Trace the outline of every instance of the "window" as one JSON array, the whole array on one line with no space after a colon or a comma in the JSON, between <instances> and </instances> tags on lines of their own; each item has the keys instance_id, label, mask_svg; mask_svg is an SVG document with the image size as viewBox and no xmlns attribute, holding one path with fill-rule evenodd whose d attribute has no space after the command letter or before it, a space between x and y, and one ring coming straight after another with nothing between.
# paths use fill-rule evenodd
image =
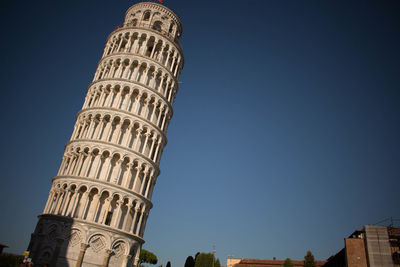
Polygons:
<instances>
[{"instance_id":1,"label":"window","mask_svg":"<svg viewBox=\"0 0 400 267\"><path fill-rule=\"evenodd\" d=\"M174 23L171 23L169 29L169 33L172 33L174 28Z\"/></svg>"},{"instance_id":2,"label":"window","mask_svg":"<svg viewBox=\"0 0 400 267\"><path fill-rule=\"evenodd\" d=\"M150 17L150 11L146 11L144 14L143 20L145 21L149 21Z\"/></svg>"},{"instance_id":3,"label":"window","mask_svg":"<svg viewBox=\"0 0 400 267\"><path fill-rule=\"evenodd\" d=\"M152 29L156 30L161 32L162 22L160 21L156 21L153 25Z\"/></svg>"}]
</instances>

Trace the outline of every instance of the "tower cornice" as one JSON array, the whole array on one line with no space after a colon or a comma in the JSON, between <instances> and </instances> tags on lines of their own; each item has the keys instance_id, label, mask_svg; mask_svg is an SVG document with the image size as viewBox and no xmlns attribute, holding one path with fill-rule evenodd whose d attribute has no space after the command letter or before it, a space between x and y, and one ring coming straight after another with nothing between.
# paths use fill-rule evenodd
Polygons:
<instances>
[{"instance_id":1,"label":"tower cornice","mask_svg":"<svg viewBox=\"0 0 400 267\"><path fill-rule=\"evenodd\" d=\"M179 18L172 10L167 7L163 5L158 3L145 1L146 2L140 2L133 5L129 8L128 9L125 14L125 21L127 18L127 16L132 9L137 8L148 8L150 7L160 11L162 11L168 14L174 21L179 27L181 33L183 31L182 24Z\"/></svg>"}]
</instances>

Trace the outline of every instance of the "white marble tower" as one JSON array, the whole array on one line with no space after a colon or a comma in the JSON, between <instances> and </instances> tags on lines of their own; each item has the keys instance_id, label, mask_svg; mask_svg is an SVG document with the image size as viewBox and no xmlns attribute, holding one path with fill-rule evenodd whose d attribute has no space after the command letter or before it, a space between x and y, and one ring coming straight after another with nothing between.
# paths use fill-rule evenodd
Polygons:
<instances>
[{"instance_id":1,"label":"white marble tower","mask_svg":"<svg viewBox=\"0 0 400 267\"><path fill-rule=\"evenodd\" d=\"M65 151L58 174L53 178L48 200L29 243L30 256L36 265L59 266L136 266L141 246L144 242L143 235L149 212L152 207L151 197L159 172L160 157L167 142L165 133L173 113L172 105L178 89L178 78L183 67L183 55L178 40L182 32L180 19L168 8L160 4L152 2L140 2L129 8L126 13L124 23L113 31L108 37L102 58L98 64L93 81L89 86L82 110L78 113L76 122L70 141L66 144Z\"/></svg>"}]
</instances>

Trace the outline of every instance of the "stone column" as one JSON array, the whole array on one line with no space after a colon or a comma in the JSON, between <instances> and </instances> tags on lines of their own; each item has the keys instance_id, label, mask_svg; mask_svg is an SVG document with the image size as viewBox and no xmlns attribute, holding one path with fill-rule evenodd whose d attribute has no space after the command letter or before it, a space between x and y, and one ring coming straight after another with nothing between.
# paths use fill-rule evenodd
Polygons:
<instances>
[{"instance_id":1,"label":"stone column","mask_svg":"<svg viewBox=\"0 0 400 267\"><path fill-rule=\"evenodd\" d=\"M129 255L124 255L122 261L122 267L126 267L129 261L129 259L133 256Z\"/></svg>"},{"instance_id":2,"label":"stone column","mask_svg":"<svg viewBox=\"0 0 400 267\"><path fill-rule=\"evenodd\" d=\"M156 183L155 179L152 183L149 194L148 199L151 200L153 191L154 189L154 187Z\"/></svg>"},{"instance_id":3,"label":"stone column","mask_svg":"<svg viewBox=\"0 0 400 267\"><path fill-rule=\"evenodd\" d=\"M117 144L118 144L118 143L120 136L122 125L123 124L122 119L117 125L115 130L114 133L113 140L110 140L113 142Z\"/></svg>"},{"instance_id":4,"label":"stone column","mask_svg":"<svg viewBox=\"0 0 400 267\"><path fill-rule=\"evenodd\" d=\"M88 177L88 174L89 168L91 165L92 164L93 166L94 156L95 156L92 152L88 152L86 155L86 159L84 163L83 167L81 171L80 176Z\"/></svg>"},{"instance_id":5,"label":"stone column","mask_svg":"<svg viewBox=\"0 0 400 267\"><path fill-rule=\"evenodd\" d=\"M161 104L159 110L159 115L158 115L156 124L158 128L159 127L160 129L160 121L163 115L166 108L167 107L163 106L161 108Z\"/></svg>"},{"instance_id":6,"label":"stone column","mask_svg":"<svg viewBox=\"0 0 400 267\"><path fill-rule=\"evenodd\" d=\"M141 132L142 134L143 130L142 128L138 128L136 131L137 135L136 133L136 137L133 145L133 149L136 151L138 151L138 150L137 146L141 137Z\"/></svg>"},{"instance_id":7,"label":"stone column","mask_svg":"<svg viewBox=\"0 0 400 267\"><path fill-rule=\"evenodd\" d=\"M116 203L115 215L114 213L112 220L110 224L111 227L118 228L120 219L121 211L124 201L122 200L118 200Z\"/></svg>"},{"instance_id":8,"label":"stone column","mask_svg":"<svg viewBox=\"0 0 400 267\"><path fill-rule=\"evenodd\" d=\"M123 178L123 182L122 180L121 184L123 187L128 187L129 185L132 173L132 168L133 164L132 163L128 163L127 166L127 168Z\"/></svg>"},{"instance_id":9,"label":"stone column","mask_svg":"<svg viewBox=\"0 0 400 267\"><path fill-rule=\"evenodd\" d=\"M88 244L86 243L81 243L80 251L79 253L75 267L81 267L82 265L83 260L84 256L85 253L88 246Z\"/></svg>"},{"instance_id":10,"label":"stone column","mask_svg":"<svg viewBox=\"0 0 400 267\"><path fill-rule=\"evenodd\" d=\"M48 213L49 208L53 200L54 194L53 190L50 190L49 196L44 209L43 212L44 213Z\"/></svg>"},{"instance_id":11,"label":"stone column","mask_svg":"<svg viewBox=\"0 0 400 267\"><path fill-rule=\"evenodd\" d=\"M161 130L165 130L164 129L165 122L168 116L168 109L166 109L165 114L163 118L163 120L161 126L160 125Z\"/></svg>"},{"instance_id":12,"label":"stone column","mask_svg":"<svg viewBox=\"0 0 400 267\"><path fill-rule=\"evenodd\" d=\"M143 219L145 211L143 211L145 210L141 211L138 223L136 230L137 231L133 234L139 235L140 233L141 226Z\"/></svg>"},{"instance_id":13,"label":"stone column","mask_svg":"<svg viewBox=\"0 0 400 267\"><path fill-rule=\"evenodd\" d=\"M121 107L122 109L126 110L128 106L129 101L131 97L132 92L128 92L130 93L125 94L125 99L124 97L123 103Z\"/></svg>"},{"instance_id":14,"label":"stone column","mask_svg":"<svg viewBox=\"0 0 400 267\"><path fill-rule=\"evenodd\" d=\"M146 185L146 180L148 179L149 175L149 169L146 167L144 171L144 174L142 182L139 193L140 194L145 195L143 194L145 183Z\"/></svg>"},{"instance_id":15,"label":"stone column","mask_svg":"<svg viewBox=\"0 0 400 267\"><path fill-rule=\"evenodd\" d=\"M99 154L95 155L93 154L94 159L90 170L88 174L88 177L92 178L96 178L96 175L101 162L101 157L103 157Z\"/></svg>"},{"instance_id":16,"label":"stone column","mask_svg":"<svg viewBox=\"0 0 400 267\"><path fill-rule=\"evenodd\" d=\"M165 74L164 76L162 72L161 74L161 78L159 86L157 90L159 93L162 93L163 89L163 85L165 77Z\"/></svg>"},{"instance_id":17,"label":"stone column","mask_svg":"<svg viewBox=\"0 0 400 267\"><path fill-rule=\"evenodd\" d=\"M132 126L132 122L130 122L130 124L126 127L124 135L122 140L121 141L121 145L124 146L128 146L129 144L130 139L132 134L131 135Z\"/></svg>"},{"instance_id":18,"label":"stone column","mask_svg":"<svg viewBox=\"0 0 400 267\"><path fill-rule=\"evenodd\" d=\"M116 163L111 176L112 180L113 183L117 183L118 185L118 181L120 177L122 170L122 164L123 160L121 159L119 159ZM111 179L110 180L111 182Z\"/></svg>"},{"instance_id":19,"label":"stone column","mask_svg":"<svg viewBox=\"0 0 400 267\"><path fill-rule=\"evenodd\" d=\"M153 104L153 108L152 113L150 117L150 121L153 122L155 114L156 114L156 110L157 110L158 103L156 103L156 99Z\"/></svg>"},{"instance_id":20,"label":"stone column","mask_svg":"<svg viewBox=\"0 0 400 267\"><path fill-rule=\"evenodd\" d=\"M87 217L88 220L93 222L95 218L95 214L96 215L99 202L100 196L101 195L97 194L93 196L93 199L89 208L88 214Z\"/></svg>"},{"instance_id":21,"label":"stone column","mask_svg":"<svg viewBox=\"0 0 400 267\"><path fill-rule=\"evenodd\" d=\"M155 136L153 136L152 141L151 147L149 151L148 157L151 159L152 157L154 146L157 141L157 137Z\"/></svg>"},{"instance_id":22,"label":"stone column","mask_svg":"<svg viewBox=\"0 0 400 267\"><path fill-rule=\"evenodd\" d=\"M63 205L61 210L60 215L64 215L68 206L69 202L70 202L70 198L72 193L72 190L70 189L68 189L67 192Z\"/></svg>"},{"instance_id":23,"label":"stone column","mask_svg":"<svg viewBox=\"0 0 400 267\"><path fill-rule=\"evenodd\" d=\"M132 204L128 202L127 206L127 210L126 215L124 219L123 226L122 225L122 230L126 231L126 228L129 215L130 217L130 212L133 206Z\"/></svg>"},{"instance_id":24,"label":"stone column","mask_svg":"<svg viewBox=\"0 0 400 267\"><path fill-rule=\"evenodd\" d=\"M100 180L107 180L107 177L105 177L109 174L108 173L111 163L111 155L110 155L106 158L105 158L103 166L102 165L101 171L99 177Z\"/></svg>"},{"instance_id":25,"label":"stone column","mask_svg":"<svg viewBox=\"0 0 400 267\"><path fill-rule=\"evenodd\" d=\"M78 218L85 219L84 217L85 215L85 211L86 211L89 200L89 192L87 191L85 192L84 192L82 197L80 201L81 204L82 202L82 211L81 209L79 216L78 214Z\"/></svg>"},{"instance_id":26,"label":"stone column","mask_svg":"<svg viewBox=\"0 0 400 267\"><path fill-rule=\"evenodd\" d=\"M148 139L150 135L148 132L148 129L147 132L145 134L145 139L144 144L142 148L142 151L139 151L143 154L145 154L146 150L146 146L147 146Z\"/></svg>"},{"instance_id":27,"label":"stone column","mask_svg":"<svg viewBox=\"0 0 400 267\"><path fill-rule=\"evenodd\" d=\"M54 214L58 214L59 212L64 199L65 194L65 190L64 189L60 189L59 194L59 195L56 207L55 206Z\"/></svg>"},{"instance_id":28,"label":"stone column","mask_svg":"<svg viewBox=\"0 0 400 267\"><path fill-rule=\"evenodd\" d=\"M137 114L138 110L139 109L141 100L142 94L139 92L135 98L134 104L132 110L133 108L132 112L136 114Z\"/></svg>"},{"instance_id":29,"label":"stone column","mask_svg":"<svg viewBox=\"0 0 400 267\"><path fill-rule=\"evenodd\" d=\"M111 253L112 253L112 250L108 249L106 249L104 255L103 259L103 263L102 263L101 267L107 267L108 265L109 258Z\"/></svg>"},{"instance_id":30,"label":"stone column","mask_svg":"<svg viewBox=\"0 0 400 267\"><path fill-rule=\"evenodd\" d=\"M136 168L135 166L136 174L134 180L133 186L132 189L134 191L138 180L139 178L140 173L142 169L142 167L138 166Z\"/></svg>"},{"instance_id":31,"label":"stone column","mask_svg":"<svg viewBox=\"0 0 400 267\"><path fill-rule=\"evenodd\" d=\"M71 173L71 175L76 176L77 176L80 169L83 157L83 153L81 152L79 152L77 156L76 164L75 165Z\"/></svg>"},{"instance_id":32,"label":"stone column","mask_svg":"<svg viewBox=\"0 0 400 267\"><path fill-rule=\"evenodd\" d=\"M130 232L130 233L135 234L134 232L137 218L137 216L139 212L139 204L136 204L136 206L134 210L135 211L134 214L132 221Z\"/></svg>"},{"instance_id":33,"label":"stone column","mask_svg":"<svg viewBox=\"0 0 400 267\"><path fill-rule=\"evenodd\" d=\"M162 143L161 139L160 139L157 145L156 150L155 152L152 160L153 160L155 163L158 155L158 153L159 151Z\"/></svg>"},{"instance_id":34,"label":"stone column","mask_svg":"<svg viewBox=\"0 0 400 267\"><path fill-rule=\"evenodd\" d=\"M174 55L173 58L169 71L170 69L170 72L173 72L173 68L175 63L177 59L176 55L175 57Z\"/></svg>"},{"instance_id":35,"label":"stone column","mask_svg":"<svg viewBox=\"0 0 400 267\"><path fill-rule=\"evenodd\" d=\"M107 197L109 198L105 199L105 202L103 206L104 207L103 210L100 215L99 221L101 224L105 224L110 207L112 199L111 197Z\"/></svg>"},{"instance_id":36,"label":"stone column","mask_svg":"<svg viewBox=\"0 0 400 267\"><path fill-rule=\"evenodd\" d=\"M147 221L148 217L148 212L145 212L143 218L142 217L142 222L141 229L139 231L139 236L143 237L145 228L146 226Z\"/></svg>"},{"instance_id":37,"label":"stone column","mask_svg":"<svg viewBox=\"0 0 400 267\"><path fill-rule=\"evenodd\" d=\"M66 216L74 217L73 216L73 215L75 211L77 205L77 201L79 194L78 190L76 188L73 196L73 197L71 201L71 203L67 211Z\"/></svg>"},{"instance_id":38,"label":"stone column","mask_svg":"<svg viewBox=\"0 0 400 267\"><path fill-rule=\"evenodd\" d=\"M152 171L149 176L147 185L146 190L144 196L144 197L148 198L149 190L153 180L153 177L154 171Z\"/></svg>"}]
</instances>

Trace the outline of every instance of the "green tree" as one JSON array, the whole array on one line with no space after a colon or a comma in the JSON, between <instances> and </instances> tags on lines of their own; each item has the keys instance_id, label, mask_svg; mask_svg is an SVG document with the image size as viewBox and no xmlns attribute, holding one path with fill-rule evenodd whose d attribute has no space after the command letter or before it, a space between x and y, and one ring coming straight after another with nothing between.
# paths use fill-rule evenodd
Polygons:
<instances>
[{"instance_id":1,"label":"green tree","mask_svg":"<svg viewBox=\"0 0 400 267\"><path fill-rule=\"evenodd\" d=\"M157 264L158 260L156 255L151 252L144 249L143 248L140 252L138 265L142 265L143 263L156 264Z\"/></svg>"},{"instance_id":2,"label":"green tree","mask_svg":"<svg viewBox=\"0 0 400 267\"><path fill-rule=\"evenodd\" d=\"M212 267L213 259L213 254L211 253L200 253L196 258L195 263L195 267Z\"/></svg>"},{"instance_id":3,"label":"green tree","mask_svg":"<svg viewBox=\"0 0 400 267\"><path fill-rule=\"evenodd\" d=\"M311 251L307 251L307 253L304 258L304 265L302 266L307 267L316 267L314 257Z\"/></svg>"},{"instance_id":4,"label":"green tree","mask_svg":"<svg viewBox=\"0 0 400 267\"><path fill-rule=\"evenodd\" d=\"M171 265L170 261L168 261L166 267L171 267Z\"/></svg>"},{"instance_id":5,"label":"green tree","mask_svg":"<svg viewBox=\"0 0 400 267\"><path fill-rule=\"evenodd\" d=\"M198 256L199 254L200 256L200 252L197 252L195 255L194 261L196 261L196 260Z\"/></svg>"},{"instance_id":6,"label":"green tree","mask_svg":"<svg viewBox=\"0 0 400 267\"><path fill-rule=\"evenodd\" d=\"M220 267L221 266L220 262L221 261L217 258L215 262L214 267Z\"/></svg>"},{"instance_id":7,"label":"green tree","mask_svg":"<svg viewBox=\"0 0 400 267\"><path fill-rule=\"evenodd\" d=\"M195 261L193 257L192 256L188 256L185 262L185 263L184 267L194 267L195 265Z\"/></svg>"},{"instance_id":8,"label":"green tree","mask_svg":"<svg viewBox=\"0 0 400 267\"><path fill-rule=\"evenodd\" d=\"M286 258L285 262L284 260L284 265L282 266L287 267L294 267L294 265L291 259L290 258Z\"/></svg>"}]
</instances>

